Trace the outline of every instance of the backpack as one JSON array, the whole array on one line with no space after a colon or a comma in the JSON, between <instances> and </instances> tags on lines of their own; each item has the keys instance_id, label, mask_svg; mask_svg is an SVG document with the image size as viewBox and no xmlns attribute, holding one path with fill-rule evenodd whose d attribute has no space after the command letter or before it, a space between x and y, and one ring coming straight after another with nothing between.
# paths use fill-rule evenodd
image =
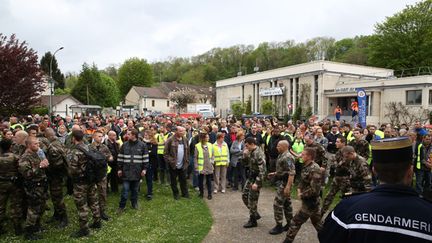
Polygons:
<instances>
[{"instance_id":1,"label":"backpack","mask_svg":"<svg viewBox=\"0 0 432 243\"><path fill-rule=\"evenodd\" d=\"M107 169L107 160L104 154L101 152L97 150L91 148L90 147L88 151L81 147L79 147L79 150L84 153L84 154L88 160L85 166L84 176L86 180L89 184L96 183L100 182L106 175Z\"/></svg>"}]
</instances>

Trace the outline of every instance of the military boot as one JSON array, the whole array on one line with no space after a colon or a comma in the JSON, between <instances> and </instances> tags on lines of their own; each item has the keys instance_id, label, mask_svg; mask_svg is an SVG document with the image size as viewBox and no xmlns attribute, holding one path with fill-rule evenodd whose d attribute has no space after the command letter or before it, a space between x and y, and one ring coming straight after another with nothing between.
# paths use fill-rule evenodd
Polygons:
<instances>
[{"instance_id":1,"label":"military boot","mask_svg":"<svg viewBox=\"0 0 432 243\"><path fill-rule=\"evenodd\" d=\"M249 221L244 225L242 226L245 228L250 228L257 227L257 222L255 218L251 217L250 217Z\"/></svg>"},{"instance_id":2,"label":"military boot","mask_svg":"<svg viewBox=\"0 0 432 243\"><path fill-rule=\"evenodd\" d=\"M281 234L284 230L284 229L282 225L283 224L278 224L268 232L270 233L268 234L274 235L276 235Z\"/></svg>"},{"instance_id":3,"label":"military boot","mask_svg":"<svg viewBox=\"0 0 432 243\"><path fill-rule=\"evenodd\" d=\"M75 232L70 235L71 238L79 238L89 236L90 233L88 229L81 229Z\"/></svg>"},{"instance_id":4,"label":"military boot","mask_svg":"<svg viewBox=\"0 0 432 243\"><path fill-rule=\"evenodd\" d=\"M286 238L285 239L283 242L284 243L291 243L294 242Z\"/></svg>"},{"instance_id":5,"label":"military boot","mask_svg":"<svg viewBox=\"0 0 432 243\"><path fill-rule=\"evenodd\" d=\"M101 221L95 221L97 222L93 222L89 227L93 229L99 229L103 226L102 225Z\"/></svg>"},{"instance_id":6,"label":"military boot","mask_svg":"<svg viewBox=\"0 0 432 243\"><path fill-rule=\"evenodd\" d=\"M101 215L101 219L107 221L111 218L103 211L102 211L100 215Z\"/></svg>"},{"instance_id":7,"label":"military boot","mask_svg":"<svg viewBox=\"0 0 432 243\"><path fill-rule=\"evenodd\" d=\"M261 217L259 213L257 212L256 212L252 214L252 217L256 220L262 219L261 218Z\"/></svg>"},{"instance_id":8,"label":"military boot","mask_svg":"<svg viewBox=\"0 0 432 243\"><path fill-rule=\"evenodd\" d=\"M67 214L66 214L60 218L60 221L58 225L57 224L57 228L64 228L68 226L68 222L69 223Z\"/></svg>"},{"instance_id":9,"label":"military boot","mask_svg":"<svg viewBox=\"0 0 432 243\"><path fill-rule=\"evenodd\" d=\"M55 211L53 215L47 222L48 223L55 223L59 221L60 219L60 218L57 212Z\"/></svg>"},{"instance_id":10,"label":"military boot","mask_svg":"<svg viewBox=\"0 0 432 243\"><path fill-rule=\"evenodd\" d=\"M39 235L35 234L37 232L37 228L34 226L29 226L25 228L25 232L24 236L25 240L39 240L43 238Z\"/></svg>"},{"instance_id":11,"label":"military boot","mask_svg":"<svg viewBox=\"0 0 432 243\"><path fill-rule=\"evenodd\" d=\"M14 224L14 228L15 234L16 236L21 235L23 234L23 230L21 224L17 223L18 224Z\"/></svg>"}]
</instances>

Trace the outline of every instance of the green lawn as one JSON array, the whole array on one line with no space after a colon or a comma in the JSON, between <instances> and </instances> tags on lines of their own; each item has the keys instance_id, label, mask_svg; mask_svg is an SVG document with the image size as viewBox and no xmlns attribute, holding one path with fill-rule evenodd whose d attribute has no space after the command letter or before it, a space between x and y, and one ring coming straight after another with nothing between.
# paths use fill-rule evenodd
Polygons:
<instances>
[{"instance_id":1,"label":"green lawn","mask_svg":"<svg viewBox=\"0 0 432 243\"><path fill-rule=\"evenodd\" d=\"M117 216L115 212L118 206L119 198L119 194L109 194L109 215L113 218L107 222L103 221L103 227L99 230L92 230L90 237L84 238L77 240L69 238L69 234L78 229L77 211L72 199L69 195L65 199L69 216L70 222L69 226L64 229L57 229L52 225L42 224L49 229L42 233L44 240L39 242L80 242L84 240L87 242L195 242L201 242L210 230L212 224L212 220L210 212L204 201L198 198L195 192L190 190L191 199L186 199L182 198L176 202L173 198L171 190L169 186L162 186L158 184L154 184L154 197L152 201L145 200L145 184L142 184L142 189L139 195L140 210L134 210L130 208L130 200L123 215ZM23 237L15 237L12 233L12 227L7 229L10 233L0 236L0 242L23 242ZM53 210L46 211L43 221L44 223L52 214Z\"/></svg>"}]
</instances>

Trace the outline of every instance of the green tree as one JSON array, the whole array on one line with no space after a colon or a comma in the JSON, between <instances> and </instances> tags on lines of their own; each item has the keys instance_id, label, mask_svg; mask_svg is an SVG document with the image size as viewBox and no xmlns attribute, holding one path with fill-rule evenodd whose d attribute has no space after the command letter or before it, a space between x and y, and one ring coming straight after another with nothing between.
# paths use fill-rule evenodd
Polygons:
<instances>
[{"instance_id":1,"label":"green tree","mask_svg":"<svg viewBox=\"0 0 432 243\"><path fill-rule=\"evenodd\" d=\"M275 107L272 101L270 100L263 100L263 102L261 104L261 113L267 115L271 115L273 114L275 109L274 109Z\"/></svg>"},{"instance_id":2,"label":"green tree","mask_svg":"<svg viewBox=\"0 0 432 243\"><path fill-rule=\"evenodd\" d=\"M245 108L243 103L239 101L237 102L235 102L231 104L231 109L232 113L235 117L239 119L241 118L244 113L245 115Z\"/></svg>"},{"instance_id":3,"label":"green tree","mask_svg":"<svg viewBox=\"0 0 432 243\"><path fill-rule=\"evenodd\" d=\"M121 97L124 97L128 93L132 86L143 86L150 87L153 83L153 72L151 67L146 60L137 58L131 58L125 61L121 66L118 71L118 85L120 92Z\"/></svg>"},{"instance_id":4,"label":"green tree","mask_svg":"<svg viewBox=\"0 0 432 243\"><path fill-rule=\"evenodd\" d=\"M297 106L293 115L292 119L295 123L296 121L301 119L302 110L301 106Z\"/></svg>"},{"instance_id":5,"label":"green tree","mask_svg":"<svg viewBox=\"0 0 432 243\"><path fill-rule=\"evenodd\" d=\"M100 73L95 64L90 66L84 62L82 70L78 78L78 82L74 87L71 92L74 97L85 104L94 105L99 105L105 107L112 107L116 106L119 102L118 89L117 89L115 81L107 75Z\"/></svg>"},{"instance_id":6,"label":"green tree","mask_svg":"<svg viewBox=\"0 0 432 243\"><path fill-rule=\"evenodd\" d=\"M50 67L51 57L52 59L52 67L51 71L52 73L52 77L55 82L55 88L59 88L64 89L65 87L65 78L58 66L58 64L57 60L55 56L53 57L51 53L52 52L46 52L44 56L41 58L40 63L41 69L45 72L46 76L50 74Z\"/></svg>"},{"instance_id":7,"label":"green tree","mask_svg":"<svg viewBox=\"0 0 432 243\"><path fill-rule=\"evenodd\" d=\"M405 69L404 74L413 74L418 72L418 67L430 67L432 64L432 0L420 1L414 5L407 6L405 9L386 19L383 23L378 23L375 27L375 35L371 44L371 65L399 70Z\"/></svg>"},{"instance_id":8,"label":"green tree","mask_svg":"<svg viewBox=\"0 0 432 243\"><path fill-rule=\"evenodd\" d=\"M68 88L63 89L59 88L56 88L54 91L54 95L65 95L70 94L72 90Z\"/></svg>"},{"instance_id":9,"label":"green tree","mask_svg":"<svg viewBox=\"0 0 432 243\"><path fill-rule=\"evenodd\" d=\"M120 104L119 103L121 99L120 98L120 92L118 87L117 86L117 82L110 76L104 73L101 73L101 77L103 85L104 85L104 89L107 95L104 98L102 103L103 103L105 107L115 107Z\"/></svg>"},{"instance_id":10,"label":"green tree","mask_svg":"<svg viewBox=\"0 0 432 243\"><path fill-rule=\"evenodd\" d=\"M73 74L70 74L70 73L66 75L65 82L65 88L71 89L72 90L78 81L78 76Z\"/></svg>"},{"instance_id":11,"label":"green tree","mask_svg":"<svg viewBox=\"0 0 432 243\"><path fill-rule=\"evenodd\" d=\"M170 92L169 96L169 100L177 105L177 106L180 111L185 109L189 103L195 103L197 98L196 96L196 92L193 90L186 88L185 89L181 89L177 91L171 92Z\"/></svg>"}]
</instances>

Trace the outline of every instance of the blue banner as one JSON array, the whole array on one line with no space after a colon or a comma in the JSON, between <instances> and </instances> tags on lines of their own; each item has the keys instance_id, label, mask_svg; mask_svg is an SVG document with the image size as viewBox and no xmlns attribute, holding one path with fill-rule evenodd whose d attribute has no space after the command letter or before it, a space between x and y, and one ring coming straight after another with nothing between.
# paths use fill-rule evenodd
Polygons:
<instances>
[{"instance_id":1,"label":"blue banner","mask_svg":"<svg viewBox=\"0 0 432 243\"><path fill-rule=\"evenodd\" d=\"M362 127L362 128L366 128L366 93L364 89L362 88L356 88L358 105L358 114L359 122Z\"/></svg>"}]
</instances>

